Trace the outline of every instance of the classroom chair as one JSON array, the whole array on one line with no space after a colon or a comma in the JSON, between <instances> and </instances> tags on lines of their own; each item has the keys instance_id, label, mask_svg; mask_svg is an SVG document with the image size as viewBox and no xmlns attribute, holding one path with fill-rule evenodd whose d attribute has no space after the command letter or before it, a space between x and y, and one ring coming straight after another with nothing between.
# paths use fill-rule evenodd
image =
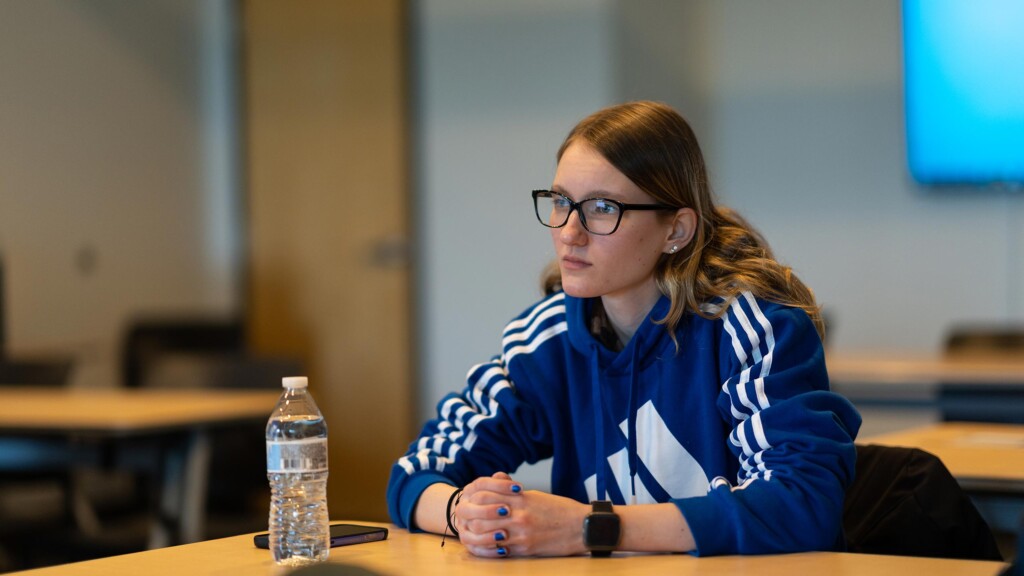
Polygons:
<instances>
[{"instance_id":1,"label":"classroom chair","mask_svg":"<svg viewBox=\"0 0 1024 576\"><path fill-rule=\"evenodd\" d=\"M26 568L33 565L25 559L26 542L64 532L80 522L78 515L91 513L74 480L73 469L77 459L74 448L66 439L7 437L0 439L0 553L5 558L0 564L0 571L10 568ZM45 359L18 359L6 356L0 350L0 394L5 389L26 386L60 387L68 384L73 370L73 361L65 358Z\"/></svg>"}]
</instances>

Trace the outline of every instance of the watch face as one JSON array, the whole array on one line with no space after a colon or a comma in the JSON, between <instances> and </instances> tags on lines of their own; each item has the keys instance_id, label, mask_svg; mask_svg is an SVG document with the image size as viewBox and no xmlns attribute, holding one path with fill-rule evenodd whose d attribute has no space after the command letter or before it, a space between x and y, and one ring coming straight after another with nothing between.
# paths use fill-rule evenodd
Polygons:
<instances>
[{"instance_id":1,"label":"watch face","mask_svg":"<svg viewBox=\"0 0 1024 576\"><path fill-rule=\"evenodd\" d=\"M611 513L591 513L585 518L584 527L584 533L585 545L591 550L612 550L618 545L620 530L620 520L617 514Z\"/></svg>"}]
</instances>

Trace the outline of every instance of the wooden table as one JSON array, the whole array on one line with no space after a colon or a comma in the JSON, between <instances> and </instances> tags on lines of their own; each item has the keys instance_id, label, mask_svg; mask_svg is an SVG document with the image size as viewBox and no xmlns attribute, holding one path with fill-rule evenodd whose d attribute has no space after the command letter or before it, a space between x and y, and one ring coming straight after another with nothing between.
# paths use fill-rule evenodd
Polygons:
<instances>
[{"instance_id":1,"label":"wooden table","mask_svg":"<svg viewBox=\"0 0 1024 576\"><path fill-rule=\"evenodd\" d=\"M832 389L850 399L864 415L863 435L873 435L943 420L1006 422L1020 422L1024 411L1024 360L1002 356L975 354L959 356L942 356L899 353L859 352L829 352L826 359Z\"/></svg>"},{"instance_id":2,"label":"wooden table","mask_svg":"<svg viewBox=\"0 0 1024 576\"><path fill-rule=\"evenodd\" d=\"M185 389L93 389L18 387L3 388L3 400L0 404L0 433L28 433L41 435L92 434L109 436L164 432L208 426L229 425L236 422L268 418L280 391L262 390Z\"/></svg>"},{"instance_id":3,"label":"wooden table","mask_svg":"<svg viewBox=\"0 0 1024 576\"><path fill-rule=\"evenodd\" d=\"M1024 386L1024 360L1012 360L1005 357L976 355L967 357L900 354L877 352L830 353L825 357L830 380L841 383L873 384L886 386L899 385L932 386L969 383L984 385Z\"/></svg>"},{"instance_id":4,"label":"wooden table","mask_svg":"<svg viewBox=\"0 0 1024 576\"><path fill-rule=\"evenodd\" d=\"M966 490L974 492L995 492L1024 495L1024 425L953 422L947 422L861 439L857 442L920 448L939 457Z\"/></svg>"},{"instance_id":5,"label":"wooden table","mask_svg":"<svg viewBox=\"0 0 1024 576\"><path fill-rule=\"evenodd\" d=\"M19 438L49 438L59 442L73 437L76 449L86 451L88 445L131 442L134 447L143 446L158 454L162 471L159 508L150 535L150 548L200 540L203 522L209 455L209 429L267 420L280 392L269 390L166 389L98 389L5 387L0 405L0 437ZM87 454L77 454L69 465L88 461Z\"/></svg>"},{"instance_id":6,"label":"wooden table","mask_svg":"<svg viewBox=\"0 0 1024 576\"><path fill-rule=\"evenodd\" d=\"M1005 567L1004 563L841 553L812 553L766 556L731 556L698 558L685 554L616 554L606 559L582 557L543 559L485 559L473 557L454 538L448 538L446 546L441 548L439 535L415 534L391 526L388 540L332 549L328 563L360 566L380 574L414 574L418 576L509 575L532 576L558 574L562 576L632 574L660 574L713 576L728 575L793 576L807 574L838 575L904 576L908 574L927 574L931 576L994 576ZM18 573L33 576L133 575L168 576L187 573L191 576L238 575L278 575L286 572L274 565L269 552L254 548L251 535L246 535Z\"/></svg>"}]
</instances>

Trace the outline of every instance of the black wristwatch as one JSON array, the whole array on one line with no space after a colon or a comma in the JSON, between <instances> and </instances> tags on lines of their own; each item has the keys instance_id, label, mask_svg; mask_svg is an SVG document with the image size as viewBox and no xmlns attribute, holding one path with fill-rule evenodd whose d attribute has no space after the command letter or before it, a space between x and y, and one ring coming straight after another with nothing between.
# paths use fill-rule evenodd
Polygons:
<instances>
[{"instance_id":1,"label":"black wristwatch","mask_svg":"<svg viewBox=\"0 0 1024 576\"><path fill-rule=\"evenodd\" d=\"M619 516L614 513L611 501L592 501L592 512L585 517L583 524L584 545L590 550L592 557L607 557L618 547L621 529Z\"/></svg>"}]
</instances>

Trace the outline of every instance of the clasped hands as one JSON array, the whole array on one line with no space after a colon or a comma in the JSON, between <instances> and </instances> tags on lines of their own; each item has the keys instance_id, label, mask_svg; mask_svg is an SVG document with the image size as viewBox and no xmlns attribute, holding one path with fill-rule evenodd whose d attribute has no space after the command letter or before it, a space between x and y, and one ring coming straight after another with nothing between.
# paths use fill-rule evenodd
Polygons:
<instances>
[{"instance_id":1,"label":"clasped hands","mask_svg":"<svg viewBox=\"0 0 1024 576\"><path fill-rule=\"evenodd\" d=\"M526 491L505 472L497 472L493 476L478 478L464 487L460 499L453 512L453 522L458 531L460 541L472 554L483 557L536 556L566 556L587 553L582 536L583 521L591 507L568 498L537 491Z\"/></svg>"}]
</instances>

